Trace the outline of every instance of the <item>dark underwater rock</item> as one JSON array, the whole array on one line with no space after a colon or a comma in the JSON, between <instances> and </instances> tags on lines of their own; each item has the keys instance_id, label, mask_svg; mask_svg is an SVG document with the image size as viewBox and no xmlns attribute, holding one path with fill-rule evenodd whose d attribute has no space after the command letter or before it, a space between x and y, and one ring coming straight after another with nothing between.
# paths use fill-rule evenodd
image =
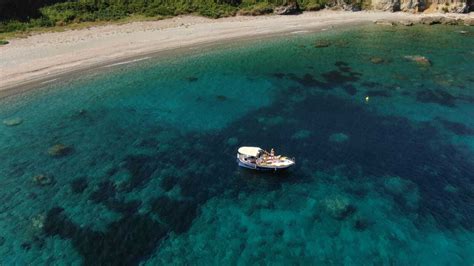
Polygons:
<instances>
[{"instance_id":1,"label":"dark underwater rock","mask_svg":"<svg viewBox=\"0 0 474 266\"><path fill-rule=\"evenodd\" d=\"M371 90L366 93L367 96L372 97L391 97L391 96L387 91L383 90Z\"/></svg>"},{"instance_id":2,"label":"dark underwater rock","mask_svg":"<svg viewBox=\"0 0 474 266\"><path fill-rule=\"evenodd\" d=\"M228 98L226 96L222 95L217 95L216 98L217 100L222 101L226 101Z\"/></svg>"},{"instance_id":3,"label":"dark underwater rock","mask_svg":"<svg viewBox=\"0 0 474 266\"><path fill-rule=\"evenodd\" d=\"M3 246L6 240L5 239L3 236L0 236L0 247Z\"/></svg>"},{"instance_id":4,"label":"dark underwater rock","mask_svg":"<svg viewBox=\"0 0 474 266\"><path fill-rule=\"evenodd\" d=\"M174 231L177 233L182 233L188 230L197 214L197 204L191 201L181 201L175 200L165 196L162 196L157 198L151 202L152 210L155 213Z\"/></svg>"},{"instance_id":5,"label":"dark underwater rock","mask_svg":"<svg viewBox=\"0 0 474 266\"><path fill-rule=\"evenodd\" d=\"M371 57L370 60L371 63L376 64L381 64L385 62L385 60L383 58L379 57Z\"/></svg>"},{"instance_id":6,"label":"dark underwater rock","mask_svg":"<svg viewBox=\"0 0 474 266\"><path fill-rule=\"evenodd\" d=\"M33 177L33 182L37 185L42 186L46 186L54 184L54 177L41 174Z\"/></svg>"},{"instance_id":7,"label":"dark underwater rock","mask_svg":"<svg viewBox=\"0 0 474 266\"><path fill-rule=\"evenodd\" d=\"M112 200L108 200L105 204L108 209L121 213L124 215L128 215L129 216L135 214L138 210L142 203L140 200L134 200L127 202L126 202L113 199Z\"/></svg>"},{"instance_id":8,"label":"dark underwater rock","mask_svg":"<svg viewBox=\"0 0 474 266\"><path fill-rule=\"evenodd\" d=\"M106 181L100 182L97 189L90 194L89 199L96 203L102 203L106 202L109 198L111 198L115 197L116 190L114 185L111 181L107 180Z\"/></svg>"},{"instance_id":9,"label":"dark underwater rock","mask_svg":"<svg viewBox=\"0 0 474 266\"><path fill-rule=\"evenodd\" d=\"M339 71L335 70L323 73L322 75L327 82L331 84L335 84L339 85L351 82L355 82L359 80L361 75L360 73L356 72L349 72L344 69L339 69Z\"/></svg>"},{"instance_id":10,"label":"dark underwater rock","mask_svg":"<svg viewBox=\"0 0 474 266\"><path fill-rule=\"evenodd\" d=\"M164 177L163 177L160 183L161 188L166 191L170 191L176 184L177 183L176 178L175 178L171 176L166 176Z\"/></svg>"},{"instance_id":11,"label":"dark underwater rock","mask_svg":"<svg viewBox=\"0 0 474 266\"><path fill-rule=\"evenodd\" d=\"M363 231L364 231L369 227L371 223L366 219L356 219L353 226L354 228L355 229L360 232Z\"/></svg>"},{"instance_id":12,"label":"dark underwater rock","mask_svg":"<svg viewBox=\"0 0 474 266\"><path fill-rule=\"evenodd\" d=\"M375 82L368 81L366 82L362 82L361 85L368 88L382 87L383 85L379 83Z\"/></svg>"},{"instance_id":13,"label":"dark underwater rock","mask_svg":"<svg viewBox=\"0 0 474 266\"><path fill-rule=\"evenodd\" d=\"M457 135L474 135L474 129L471 128L461 123L455 122L450 121L442 119L438 117L436 119L441 122L441 123L446 129L451 131Z\"/></svg>"},{"instance_id":14,"label":"dark underwater rock","mask_svg":"<svg viewBox=\"0 0 474 266\"><path fill-rule=\"evenodd\" d=\"M158 167L159 161L150 156L146 155L130 155L125 158L124 163L125 168L131 173L131 177L127 184L126 190L130 191L136 188L147 184L150 179Z\"/></svg>"},{"instance_id":15,"label":"dark underwater rock","mask_svg":"<svg viewBox=\"0 0 474 266\"><path fill-rule=\"evenodd\" d=\"M67 146L63 144L59 143L54 145L48 149L48 154L53 157L62 157L68 155L73 152L73 151L72 147Z\"/></svg>"},{"instance_id":16,"label":"dark underwater rock","mask_svg":"<svg viewBox=\"0 0 474 266\"><path fill-rule=\"evenodd\" d=\"M84 265L137 265L154 251L157 247L161 239L166 236L167 232L160 223L153 221L150 217L143 215L138 215L126 216L119 220L110 224L104 232L94 231L88 228L82 228L73 223L66 215L61 207L55 207L48 212L43 232L48 236L58 236L64 239L70 239L75 248L83 258Z\"/></svg>"},{"instance_id":17,"label":"dark underwater rock","mask_svg":"<svg viewBox=\"0 0 474 266\"><path fill-rule=\"evenodd\" d=\"M322 85L322 83L314 78L311 74L307 73L301 78L300 78L295 75L290 75L290 78L295 81L306 87L318 87Z\"/></svg>"},{"instance_id":18,"label":"dark underwater rock","mask_svg":"<svg viewBox=\"0 0 474 266\"><path fill-rule=\"evenodd\" d=\"M84 177L80 177L75 179L70 183L71 189L71 191L76 194L82 193L87 187L88 185L87 179Z\"/></svg>"},{"instance_id":19,"label":"dark underwater rock","mask_svg":"<svg viewBox=\"0 0 474 266\"><path fill-rule=\"evenodd\" d=\"M357 89L352 85L348 84L350 85L347 85L343 86L343 90L348 94L352 96L356 94L357 93Z\"/></svg>"},{"instance_id":20,"label":"dark underwater rock","mask_svg":"<svg viewBox=\"0 0 474 266\"><path fill-rule=\"evenodd\" d=\"M439 89L435 89L437 90L427 90L419 91L417 94L416 100L419 102L428 103L434 103L439 104L444 106L453 107L455 106L455 97L450 94L449 93Z\"/></svg>"},{"instance_id":21,"label":"dark underwater rock","mask_svg":"<svg viewBox=\"0 0 474 266\"><path fill-rule=\"evenodd\" d=\"M328 47L332 44L327 40L319 40L315 42L314 47L319 48L323 48Z\"/></svg>"},{"instance_id":22,"label":"dark underwater rock","mask_svg":"<svg viewBox=\"0 0 474 266\"><path fill-rule=\"evenodd\" d=\"M339 67L348 66L350 65L346 62L344 61L336 61L334 65L339 68Z\"/></svg>"},{"instance_id":23,"label":"dark underwater rock","mask_svg":"<svg viewBox=\"0 0 474 266\"><path fill-rule=\"evenodd\" d=\"M276 72L278 73L273 73L273 76L276 78L281 79L285 77L285 74L280 72Z\"/></svg>"},{"instance_id":24,"label":"dark underwater rock","mask_svg":"<svg viewBox=\"0 0 474 266\"><path fill-rule=\"evenodd\" d=\"M198 81L198 78L193 76L189 76L191 77L187 77L186 80L189 82L194 82Z\"/></svg>"},{"instance_id":25,"label":"dark underwater rock","mask_svg":"<svg viewBox=\"0 0 474 266\"><path fill-rule=\"evenodd\" d=\"M21 244L21 248L27 251L31 249L32 246L30 242L24 242Z\"/></svg>"}]
</instances>

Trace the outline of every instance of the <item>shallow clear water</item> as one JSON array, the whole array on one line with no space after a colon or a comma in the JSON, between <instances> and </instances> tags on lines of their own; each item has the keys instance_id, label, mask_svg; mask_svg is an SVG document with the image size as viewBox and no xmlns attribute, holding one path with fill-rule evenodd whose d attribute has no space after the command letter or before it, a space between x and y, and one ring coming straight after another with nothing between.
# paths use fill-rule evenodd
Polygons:
<instances>
[{"instance_id":1,"label":"shallow clear water","mask_svg":"<svg viewBox=\"0 0 474 266\"><path fill-rule=\"evenodd\" d=\"M466 27L401 27L366 26L300 35L294 35L193 50L180 56L165 56L66 79L43 88L0 100L0 118L16 126L0 124L0 264L131 264L155 265L166 264L312 264L470 265L474 260L474 86L474 30ZM236 149L242 145L256 145L295 157L298 165L282 174L260 174L238 168L235 162ZM404 58L417 55L429 58L429 64ZM328 47L314 47L321 40L330 42Z\"/></svg>"}]
</instances>

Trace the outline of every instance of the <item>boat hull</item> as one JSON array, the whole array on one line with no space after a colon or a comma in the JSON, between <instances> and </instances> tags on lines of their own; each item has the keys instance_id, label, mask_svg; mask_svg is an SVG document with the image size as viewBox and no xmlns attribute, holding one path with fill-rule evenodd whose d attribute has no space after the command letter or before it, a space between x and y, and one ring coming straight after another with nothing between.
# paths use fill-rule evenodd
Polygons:
<instances>
[{"instance_id":1,"label":"boat hull","mask_svg":"<svg viewBox=\"0 0 474 266\"><path fill-rule=\"evenodd\" d=\"M237 159L238 165L241 167L254 170L261 171L282 171L292 166L292 165L277 167L278 166L272 167L267 167L259 166L255 164L248 162L243 161L239 159Z\"/></svg>"}]
</instances>

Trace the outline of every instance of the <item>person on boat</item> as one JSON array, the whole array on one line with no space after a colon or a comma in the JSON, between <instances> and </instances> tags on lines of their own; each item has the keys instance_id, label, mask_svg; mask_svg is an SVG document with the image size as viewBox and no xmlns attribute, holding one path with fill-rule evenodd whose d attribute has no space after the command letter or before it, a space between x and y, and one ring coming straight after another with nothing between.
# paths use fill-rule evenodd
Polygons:
<instances>
[{"instance_id":1,"label":"person on boat","mask_svg":"<svg viewBox=\"0 0 474 266\"><path fill-rule=\"evenodd\" d=\"M273 157L275 156L275 153L273 148L271 148L270 156Z\"/></svg>"}]
</instances>

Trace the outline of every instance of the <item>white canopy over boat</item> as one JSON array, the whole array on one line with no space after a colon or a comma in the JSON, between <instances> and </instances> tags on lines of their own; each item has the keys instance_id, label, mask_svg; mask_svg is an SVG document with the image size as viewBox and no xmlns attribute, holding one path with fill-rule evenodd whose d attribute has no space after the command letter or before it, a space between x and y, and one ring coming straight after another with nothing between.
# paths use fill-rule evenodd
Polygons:
<instances>
[{"instance_id":1,"label":"white canopy over boat","mask_svg":"<svg viewBox=\"0 0 474 266\"><path fill-rule=\"evenodd\" d=\"M243 146L238 149L238 153L239 153L243 155L256 157L261 153L262 149L258 147L253 147Z\"/></svg>"}]
</instances>

